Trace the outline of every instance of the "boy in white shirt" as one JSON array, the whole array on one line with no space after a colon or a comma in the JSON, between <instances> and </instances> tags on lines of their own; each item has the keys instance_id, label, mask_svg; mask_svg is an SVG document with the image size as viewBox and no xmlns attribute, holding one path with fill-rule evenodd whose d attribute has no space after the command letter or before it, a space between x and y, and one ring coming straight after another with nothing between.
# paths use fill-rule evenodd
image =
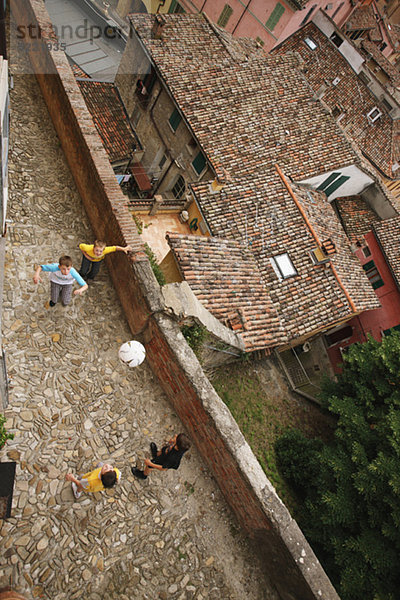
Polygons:
<instances>
[{"instance_id":1,"label":"boy in white shirt","mask_svg":"<svg viewBox=\"0 0 400 600\"><path fill-rule=\"evenodd\" d=\"M80 295L89 287L80 275L72 266L72 261L71 257L65 255L59 258L59 263L54 263L38 265L35 271L33 278L34 283L37 284L42 280L40 276L41 271L50 272L51 293L50 306L54 307L61 294L61 301L64 306L68 305L71 301L73 281L75 281L81 286L80 289L74 291L74 295Z\"/></svg>"}]
</instances>

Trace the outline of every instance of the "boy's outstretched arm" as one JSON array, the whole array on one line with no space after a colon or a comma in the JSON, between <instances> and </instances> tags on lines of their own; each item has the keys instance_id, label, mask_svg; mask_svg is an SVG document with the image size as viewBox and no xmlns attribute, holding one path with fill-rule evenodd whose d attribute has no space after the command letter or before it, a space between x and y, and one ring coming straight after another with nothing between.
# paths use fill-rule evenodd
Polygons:
<instances>
[{"instance_id":1,"label":"boy's outstretched arm","mask_svg":"<svg viewBox=\"0 0 400 600\"><path fill-rule=\"evenodd\" d=\"M40 276L40 272L42 271L42 267L39 265L38 265L35 271L33 278L34 283L37 284L38 284L39 281L43 281L42 280Z\"/></svg>"},{"instance_id":2,"label":"boy's outstretched arm","mask_svg":"<svg viewBox=\"0 0 400 600\"><path fill-rule=\"evenodd\" d=\"M82 295L88 288L88 284L86 284L82 286L78 289L73 291L74 295Z\"/></svg>"},{"instance_id":3,"label":"boy's outstretched arm","mask_svg":"<svg viewBox=\"0 0 400 600\"><path fill-rule=\"evenodd\" d=\"M132 251L132 247L129 245L128 245L124 247L116 246L116 251L121 251L125 252L126 255L128 253L126 252Z\"/></svg>"}]
</instances>

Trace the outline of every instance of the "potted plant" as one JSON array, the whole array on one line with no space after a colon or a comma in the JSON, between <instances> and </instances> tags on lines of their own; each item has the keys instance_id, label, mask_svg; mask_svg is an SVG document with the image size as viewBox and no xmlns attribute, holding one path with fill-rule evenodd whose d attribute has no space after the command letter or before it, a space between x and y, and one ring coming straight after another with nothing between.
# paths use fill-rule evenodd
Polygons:
<instances>
[{"instance_id":1,"label":"potted plant","mask_svg":"<svg viewBox=\"0 0 400 600\"><path fill-rule=\"evenodd\" d=\"M14 438L14 434L12 433L8 433L6 430L5 426L6 418L0 412L0 450L1 450L8 440L12 440Z\"/></svg>"}]
</instances>

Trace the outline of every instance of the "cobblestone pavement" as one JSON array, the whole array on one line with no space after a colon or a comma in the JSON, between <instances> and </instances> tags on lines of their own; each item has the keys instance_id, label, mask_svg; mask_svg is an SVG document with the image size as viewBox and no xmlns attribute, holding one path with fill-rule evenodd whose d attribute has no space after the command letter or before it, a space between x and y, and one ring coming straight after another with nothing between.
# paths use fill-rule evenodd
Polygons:
<instances>
[{"instance_id":1,"label":"cobblestone pavement","mask_svg":"<svg viewBox=\"0 0 400 600\"><path fill-rule=\"evenodd\" d=\"M34 263L53 261L68 252L79 267L78 243L94 238L34 76L14 76L10 165L11 191L5 289L3 336L12 388L6 415L15 439L0 452L0 460L16 460L17 469L11 518L0 523L0 586L10 584L34 597L56 600L147 599L217 599L277 598L266 582L253 551L235 521L194 448L188 453L178 471L152 475L146 482L134 480L128 467L147 452L150 440L162 441L182 428L146 363L131 371L116 358L119 345L131 337L105 267L85 295L76 297L70 307L45 308L50 293L46 273L38 287L32 281ZM114 489L74 501L69 483L64 480L66 471L85 472L99 459L111 461L122 470L122 483Z\"/></svg>"}]
</instances>

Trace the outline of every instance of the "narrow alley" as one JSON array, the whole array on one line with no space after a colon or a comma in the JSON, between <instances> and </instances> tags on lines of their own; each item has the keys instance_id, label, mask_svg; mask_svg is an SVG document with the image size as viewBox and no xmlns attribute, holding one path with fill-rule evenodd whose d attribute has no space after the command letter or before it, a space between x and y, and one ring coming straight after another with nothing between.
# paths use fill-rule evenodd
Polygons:
<instances>
[{"instance_id":1,"label":"narrow alley","mask_svg":"<svg viewBox=\"0 0 400 600\"><path fill-rule=\"evenodd\" d=\"M4 299L3 336L12 388L6 413L8 427L16 436L0 452L0 458L17 461L12 516L0 525L0 585L11 585L33 597L55 600L172 599L277 599L275 592L267 584L256 554L235 522L218 489L194 448L184 457L179 471L153 474L146 482L134 480L129 467L149 453L149 441L160 443L182 428L146 363L131 371L117 359L119 345L132 338L104 264L100 275L83 296L75 296L70 306L48 308L49 282L45 273L36 287L32 280L34 264L57 261L62 254L70 254L76 267L80 264L79 242L90 242L94 238L35 78L31 75L16 75L11 96L10 201ZM90 471L99 459L114 463L122 472L122 482L114 489L75 501L64 474Z\"/></svg>"}]
</instances>

